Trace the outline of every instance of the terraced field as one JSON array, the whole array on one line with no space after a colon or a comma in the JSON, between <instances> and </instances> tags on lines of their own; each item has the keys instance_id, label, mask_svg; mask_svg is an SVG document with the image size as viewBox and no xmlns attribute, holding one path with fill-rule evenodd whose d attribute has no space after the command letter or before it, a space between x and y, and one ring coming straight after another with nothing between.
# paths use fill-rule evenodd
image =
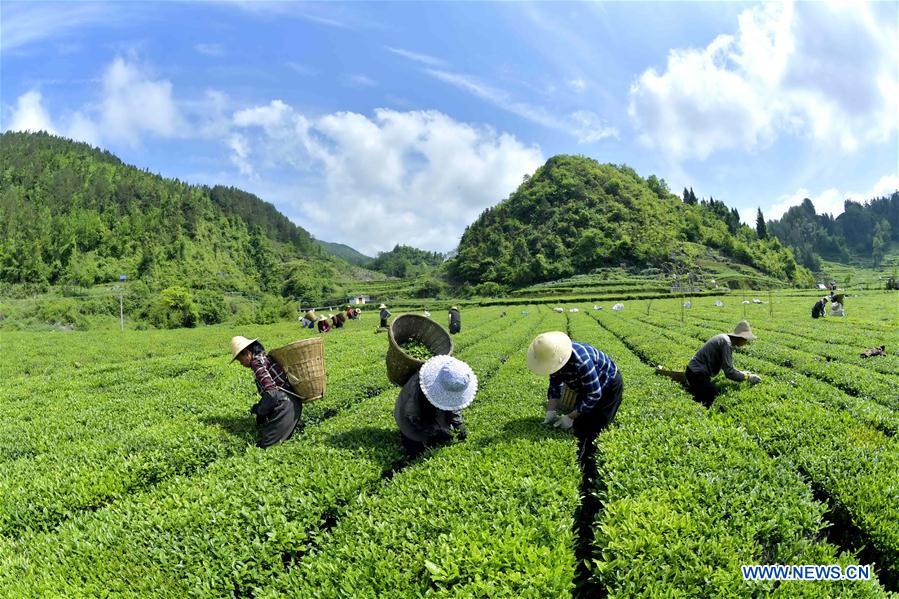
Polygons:
<instances>
[{"instance_id":1,"label":"terraced field","mask_svg":"<svg viewBox=\"0 0 899 599\"><path fill-rule=\"evenodd\" d=\"M797 596L884 597L899 592L899 372L899 294L871 293L847 301L848 318L811 321L805 297L745 306L734 298L695 298L681 321L680 300L628 301L620 313L569 303L580 311L559 313L544 305L465 309L463 333L455 336L455 355L469 362L479 377L479 395L465 414L468 440L430 451L413 461L404 460L391 408L398 390L387 381L384 365L387 336L375 333L374 314L325 336L328 385L327 398L305 406L303 431L284 445L257 450L249 408L256 394L249 371L228 362L226 347L232 333L252 335L272 347L312 334L290 323L233 330L222 326L172 332L2 333L0 346L0 597L326 597ZM625 379L624 400L614 425L598 437L598 481L587 485L581 478L572 435L541 426L547 384L524 366L526 345L537 332L556 329L601 348L615 359ZM736 355L737 367L760 373L765 381L753 387L722 382L723 393L708 411L673 382L653 375L654 364L682 367L705 338L731 328L745 313L760 339ZM745 582L741 564L873 564L874 581ZM858 351L883 343L889 355L865 360Z\"/></svg>"}]
</instances>

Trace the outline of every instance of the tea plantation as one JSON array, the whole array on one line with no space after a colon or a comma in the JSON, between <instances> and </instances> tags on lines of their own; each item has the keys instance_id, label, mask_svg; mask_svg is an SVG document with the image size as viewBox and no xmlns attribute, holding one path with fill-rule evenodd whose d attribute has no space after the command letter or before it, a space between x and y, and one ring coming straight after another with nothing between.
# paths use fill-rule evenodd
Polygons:
<instances>
[{"instance_id":1,"label":"tea plantation","mask_svg":"<svg viewBox=\"0 0 899 599\"><path fill-rule=\"evenodd\" d=\"M228 361L228 340L236 333L259 338L269 349L312 334L293 323L242 327L211 326L191 330L61 333L1 333L0 352L0 597L638 597L899 597L899 293L865 292L847 299L847 317L811 320L812 293L783 292L744 305L741 297L694 297L686 310L679 299L625 301L621 312L597 302L466 307L453 354L471 364L479 379L479 394L465 414L468 440L429 451L411 462L404 458L392 409L398 390L387 381L384 359L388 339L370 314L324 336L328 386L325 398L305 406L303 432L274 449L258 450L249 409L257 394L249 371ZM624 375L624 399L614 425L597 438L598 481L583 485L572 434L542 426L547 380L531 374L525 363L526 346L537 333L559 329L610 354ZM675 383L654 374L656 364L681 369L703 341L747 318L759 340L735 352L735 367L761 374L763 382L753 387L726 382L712 409L705 409ZM873 565L870 581L746 581L740 566L755 564ZM882 344L888 355L862 359L860 351Z\"/></svg>"}]
</instances>

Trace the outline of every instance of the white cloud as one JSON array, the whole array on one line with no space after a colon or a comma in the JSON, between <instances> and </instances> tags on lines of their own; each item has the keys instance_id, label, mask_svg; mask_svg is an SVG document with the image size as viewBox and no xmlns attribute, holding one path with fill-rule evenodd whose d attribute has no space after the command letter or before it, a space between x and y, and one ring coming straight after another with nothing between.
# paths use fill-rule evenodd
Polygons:
<instances>
[{"instance_id":1,"label":"white cloud","mask_svg":"<svg viewBox=\"0 0 899 599\"><path fill-rule=\"evenodd\" d=\"M231 129L231 113L226 111L230 100L223 93L208 89L200 99L175 101L170 81L153 78L146 70L135 63L118 57L108 66L99 81L100 87L96 99L52 120L44 107L41 94L33 89L19 97L6 128L14 130L46 130L95 145L111 142L139 145L146 136L165 138L211 137L221 139Z\"/></svg>"},{"instance_id":2,"label":"white cloud","mask_svg":"<svg viewBox=\"0 0 899 599\"><path fill-rule=\"evenodd\" d=\"M198 43L194 45L194 49L199 53L208 56L219 57L225 55L225 50L222 44L214 43Z\"/></svg>"},{"instance_id":3,"label":"white cloud","mask_svg":"<svg viewBox=\"0 0 899 599\"><path fill-rule=\"evenodd\" d=\"M888 175L881 177L873 187L870 197L886 197L899 190L899 176L895 175Z\"/></svg>"},{"instance_id":4,"label":"white cloud","mask_svg":"<svg viewBox=\"0 0 899 599\"><path fill-rule=\"evenodd\" d=\"M232 152L230 159L232 163L237 166L241 174L249 176L254 175L254 170L249 159L249 148L245 137L236 133L229 136L227 143Z\"/></svg>"},{"instance_id":5,"label":"white cloud","mask_svg":"<svg viewBox=\"0 0 899 599\"><path fill-rule=\"evenodd\" d=\"M672 157L704 159L714 152L729 149L753 149L766 146L783 134L797 134L851 152L864 143L885 141L895 136L899 98L899 54L895 22L876 20L870 7L864 4L768 3L740 13L736 35L720 35L704 49L671 49L664 72L646 69L630 87L629 115L646 145L661 148Z\"/></svg>"},{"instance_id":6,"label":"white cloud","mask_svg":"<svg viewBox=\"0 0 899 599\"><path fill-rule=\"evenodd\" d=\"M574 91L578 93L583 92L586 88L587 84L585 80L579 77L568 81L568 86Z\"/></svg>"},{"instance_id":7,"label":"white cloud","mask_svg":"<svg viewBox=\"0 0 899 599\"><path fill-rule=\"evenodd\" d=\"M303 76L311 76L316 74L316 70L304 64L292 61L286 62L286 66L296 73Z\"/></svg>"},{"instance_id":8,"label":"white cloud","mask_svg":"<svg viewBox=\"0 0 899 599\"><path fill-rule=\"evenodd\" d=\"M5 53L49 38L56 37L69 31L81 29L91 24L109 22L111 18L110 11L119 11L119 6L102 5L90 3L6 2L0 15L0 27L2 31L0 38L0 51ZM116 19L123 15L117 14Z\"/></svg>"},{"instance_id":9,"label":"white cloud","mask_svg":"<svg viewBox=\"0 0 899 599\"><path fill-rule=\"evenodd\" d=\"M572 130L576 136L579 143L591 143L596 142L608 137L617 137L617 130L603 122L601 118L593 112L584 110L574 112L569 116L572 124Z\"/></svg>"},{"instance_id":10,"label":"white cloud","mask_svg":"<svg viewBox=\"0 0 899 599\"><path fill-rule=\"evenodd\" d=\"M344 84L350 87L373 87L377 85L377 82L367 76L359 74L343 77Z\"/></svg>"},{"instance_id":11,"label":"white cloud","mask_svg":"<svg viewBox=\"0 0 899 599\"><path fill-rule=\"evenodd\" d=\"M103 75L103 96L100 119L100 127L105 138L136 144L142 134L147 133L163 137L173 137L185 134L185 121L172 96L172 84L165 80L153 80L137 66L117 57Z\"/></svg>"},{"instance_id":12,"label":"white cloud","mask_svg":"<svg viewBox=\"0 0 899 599\"><path fill-rule=\"evenodd\" d=\"M899 190L899 175L885 175L872 185L870 189L862 192L856 191L844 191L834 188L829 188L815 193L806 188L801 188L791 193L783 195L773 204L766 208L762 208L766 220L780 219L790 207L800 205L806 197L813 202L817 214L829 213L836 217L844 211L844 203L847 199L859 202L863 202L878 197L887 196ZM741 216L745 222L755 223L755 210L754 207L751 211L751 221L745 221L750 210L741 211Z\"/></svg>"},{"instance_id":13,"label":"white cloud","mask_svg":"<svg viewBox=\"0 0 899 599\"><path fill-rule=\"evenodd\" d=\"M18 98L16 106L13 110L7 129L13 131L45 131L51 133L57 133L49 114L43 105L41 92L32 90L22 95Z\"/></svg>"},{"instance_id":14,"label":"white cloud","mask_svg":"<svg viewBox=\"0 0 899 599\"><path fill-rule=\"evenodd\" d=\"M292 212L303 215L303 223L323 238L347 242L364 252L375 253L402 243L443 251L454 248L463 230L482 210L507 196L520 183L524 174L533 172L544 160L539 148L525 146L512 136L459 122L439 112L376 110L373 117L342 111L311 120L280 101L252 108L236 113L234 120L252 147L232 147L235 163L254 155L256 163L276 168L287 165L305 180L320 172L322 197L282 198L294 204Z\"/></svg>"},{"instance_id":15,"label":"white cloud","mask_svg":"<svg viewBox=\"0 0 899 599\"><path fill-rule=\"evenodd\" d=\"M384 48L393 53L413 61L432 67L441 67L447 65L444 60L428 55L407 50L388 46Z\"/></svg>"},{"instance_id":16,"label":"white cloud","mask_svg":"<svg viewBox=\"0 0 899 599\"><path fill-rule=\"evenodd\" d=\"M465 91L497 106L502 109L545 127L562 131L578 139L579 143L592 143L608 137L616 137L618 133L616 129L603 123L600 117L594 113L584 110L577 111L565 118L543 108L516 100L508 93L483 83L472 77L462 74L433 69L425 69L426 73L435 78Z\"/></svg>"}]
</instances>

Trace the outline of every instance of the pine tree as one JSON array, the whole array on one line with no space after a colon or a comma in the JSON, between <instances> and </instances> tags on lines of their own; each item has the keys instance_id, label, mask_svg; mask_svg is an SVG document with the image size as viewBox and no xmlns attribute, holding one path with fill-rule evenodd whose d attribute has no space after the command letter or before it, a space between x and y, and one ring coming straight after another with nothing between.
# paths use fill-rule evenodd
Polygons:
<instances>
[{"instance_id":1,"label":"pine tree","mask_svg":"<svg viewBox=\"0 0 899 599\"><path fill-rule=\"evenodd\" d=\"M762 212L760 208L757 209L756 227L756 231L759 239L768 239L768 233L767 228Z\"/></svg>"}]
</instances>

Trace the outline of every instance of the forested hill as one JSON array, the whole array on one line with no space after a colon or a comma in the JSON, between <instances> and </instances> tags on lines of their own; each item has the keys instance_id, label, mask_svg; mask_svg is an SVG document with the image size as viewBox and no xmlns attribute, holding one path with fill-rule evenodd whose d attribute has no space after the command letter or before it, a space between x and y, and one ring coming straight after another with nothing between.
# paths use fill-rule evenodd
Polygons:
<instances>
[{"instance_id":1,"label":"forested hill","mask_svg":"<svg viewBox=\"0 0 899 599\"><path fill-rule=\"evenodd\" d=\"M153 287L175 284L198 288L283 292L284 265L292 260L321 259L323 252L306 231L294 225L272 206L251 194L233 188L193 186L127 165L108 152L43 133L7 133L0 135L0 282L86 285L117 280L120 274L145 281Z\"/></svg>"},{"instance_id":2,"label":"forested hill","mask_svg":"<svg viewBox=\"0 0 899 599\"><path fill-rule=\"evenodd\" d=\"M899 190L888 197L875 198L863 203L846 200L844 204L844 212L835 218L829 214L817 214L812 201L807 198L798 206L791 207L781 219L767 222L767 230L793 249L800 263L816 271L820 266L821 258L845 263L854 260L879 268L892 244L899 244Z\"/></svg>"},{"instance_id":3,"label":"forested hill","mask_svg":"<svg viewBox=\"0 0 899 599\"><path fill-rule=\"evenodd\" d=\"M439 253L422 250L409 246L397 244L390 252L380 252L377 257L367 267L393 277L404 278L409 278L428 273L432 271L443 263L445 257Z\"/></svg>"},{"instance_id":4,"label":"forested hill","mask_svg":"<svg viewBox=\"0 0 899 599\"><path fill-rule=\"evenodd\" d=\"M643 179L631 167L599 163L587 157L560 155L549 159L507 199L484 212L463 234L457 254L448 264L449 274L459 282L473 283L491 281L504 285L518 286L561 278L606 266L630 265L662 266L677 263L686 268L695 268L695 263L716 253L790 283L810 284L813 280L809 271L797 263L791 251L774 238L760 238L755 229L741 224L723 203L716 201L690 205L670 193L664 181L653 176Z\"/></svg>"},{"instance_id":5,"label":"forested hill","mask_svg":"<svg viewBox=\"0 0 899 599\"><path fill-rule=\"evenodd\" d=\"M329 253L357 266L367 266L375 259L366 255L345 244L316 240L316 243Z\"/></svg>"}]
</instances>

